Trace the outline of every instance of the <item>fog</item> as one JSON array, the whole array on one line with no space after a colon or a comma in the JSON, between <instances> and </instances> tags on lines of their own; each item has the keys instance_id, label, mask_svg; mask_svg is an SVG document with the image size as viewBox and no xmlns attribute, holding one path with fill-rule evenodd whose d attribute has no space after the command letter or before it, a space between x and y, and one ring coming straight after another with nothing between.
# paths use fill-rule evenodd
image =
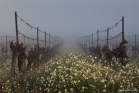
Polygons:
<instances>
[{"instance_id":1,"label":"fog","mask_svg":"<svg viewBox=\"0 0 139 93\"><path fill-rule=\"evenodd\" d=\"M7 35L10 36L15 37L16 34L15 29L15 17L14 13L17 12L18 17L19 15L18 22L18 30L23 34L29 37L33 38L37 38L37 33L36 29L32 29L25 23L19 18L21 18L26 22L35 27L36 28L38 27L41 31L46 31L46 33L50 34L53 36L58 36L69 41L74 41L76 37L80 37L90 35L94 33L98 30L102 31L106 29L115 25L115 23L119 22L118 26L114 27L114 29L110 30L110 31L109 35L112 37L118 34L122 31L122 23L118 21L122 20L122 16L124 16L125 24L125 36L131 36L136 34L139 35L139 25L138 27L139 21L139 12L138 14L139 8L139 0L41 0L43 1L37 0L6 0L1 0L0 7L0 15L1 13L0 20L0 35L3 36ZM106 32L101 32L100 35L101 39L106 38ZM44 40L44 33L40 32L39 33L39 39ZM19 38L23 36L19 34ZM97 34L93 37L96 38Z\"/></svg>"}]
</instances>

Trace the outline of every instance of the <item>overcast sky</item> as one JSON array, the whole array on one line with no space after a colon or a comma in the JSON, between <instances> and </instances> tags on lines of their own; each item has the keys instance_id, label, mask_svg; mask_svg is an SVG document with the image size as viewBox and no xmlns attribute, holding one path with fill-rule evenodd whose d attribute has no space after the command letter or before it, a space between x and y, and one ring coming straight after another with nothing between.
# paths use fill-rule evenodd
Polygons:
<instances>
[{"instance_id":1,"label":"overcast sky","mask_svg":"<svg viewBox=\"0 0 139 93\"><path fill-rule=\"evenodd\" d=\"M2 36L4 35L15 36L15 19L14 12L18 12L16 13L24 20L28 23L35 27L39 27L40 30L45 31L53 36L57 35L58 36L67 36L65 37L74 36L81 36L90 35L98 30L104 30L115 25L115 23L121 20L123 15L124 16L125 22L125 32L126 36L134 35L135 34L139 34L139 0L1 0L0 3L0 35ZM32 29L32 30L24 23L18 18L18 27L19 31L27 36L36 36L36 30ZM110 36L114 36L118 34L122 31L122 23L120 22L118 26L113 29L115 30L110 31ZM99 34L105 36L106 38L106 32ZM38 34L43 37L44 36L43 32Z\"/></svg>"}]
</instances>

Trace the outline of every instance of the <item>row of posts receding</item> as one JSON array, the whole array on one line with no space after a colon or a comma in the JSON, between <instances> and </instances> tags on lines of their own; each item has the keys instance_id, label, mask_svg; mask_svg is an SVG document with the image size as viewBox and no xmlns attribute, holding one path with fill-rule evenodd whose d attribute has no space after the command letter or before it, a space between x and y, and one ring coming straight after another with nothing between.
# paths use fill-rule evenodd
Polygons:
<instances>
[{"instance_id":1,"label":"row of posts receding","mask_svg":"<svg viewBox=\"0 0 139 93\"><path fill-rule=\"evenodd\" d=\"M99 46L100 37L99 36L99 30L97 30L96 35L97 33L97 38L98 39L94 40L94 34L88 36L84 36L80 37L80 40L79 40L82 44L86 46L86 54L89 46L90 47L92 43L92 48L94 45L95 40L96 42L96 46ZM120 41L124 41L125 37L124 30L124 16L122 16L122 31L120 37ZM110 39L109 34L109 28L107 28L107 29L106 33L107 31L106 38L106 45L109 46L110 46L110 45L112 42L112 39ZM113 41L114 42L116 47L117 47L118 43L118 39L117 41L118 37L118 35L115 39L115 41ZM137 46L136 41L137 43L138 37L135 35L137 34L134 35L135 37L134 41L135 39L134 43L135 41L134 45ZM90 38L92 37L92 42L90 42ZM137 56L136 52L135 55L136 56ZM104 42L104 41L105 40L101 41ZM136 50L137 52L137 49Z\"/></svg>"},{"instance_id":2,"label":"row of posts receding","mask_svg":"<svg viewBox=\"0 0 139 93\"><path fill-rule=\"evenodd\" d=\"M90 37L92 37L92 46L94 46L94 34L88 36L83 36L83 37L81 37L81 43L86 45L86 48L90 47ZM122 42L124 40L124 16L122 16ZM109 39L109 28L107 28L107 39L106 39L106 45L109 46L109 41L110 39ZM99 30L98 29L96 33L97 33L97 40L96 40L97 44L96 45L99 46L99 41L100 41L100 38L99 38ZM116 38L116 45L117 45L117 38ZM88 43L88 46L87 46L87 43ZM89 39L88 41L87 39ZM88 43L89 42L89 43Z\"/></svg>"},{"instance_id":3,"label":"row of posts receding","mask_svg":"<svg viewBox=\"0 0 139 93\"><path fill-rule=\"evenodd\" d=\"M52 42L52 46L55 46L53 45L57 43L55 43L58 39L59 41L59 37L55 36L50 36L52 35L48 34L49 36L49 45L50 47ZM15 12L15 21L16 35L16 41L18 45L18 40L19 42L18 37L18 29L17 16L17 12ZM39 28L37 26L37 45L39 48ZM47 34L45 30L45 49L46 47L46 42L47 44L46 40L47 42L46 38L46 34ZM51 39L52 37L52 41L51 43ZM24 36L24 38L25 38L25 37ZM25 41L24 42L25 44Z\"/></svg>"}]
</instances>

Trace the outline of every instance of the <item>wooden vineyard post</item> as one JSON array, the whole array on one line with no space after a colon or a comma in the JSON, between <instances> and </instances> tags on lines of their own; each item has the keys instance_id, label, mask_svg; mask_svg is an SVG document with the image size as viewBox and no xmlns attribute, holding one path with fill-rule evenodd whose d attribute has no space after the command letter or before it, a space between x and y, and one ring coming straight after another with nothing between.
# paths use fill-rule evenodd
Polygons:
<instances>
[{"instance_id":1,"label":"wooden vineyard post","mask_svg":"<svg viewBox=\"0 0 139 93\"><path fill-rule=\"evenodd\" d=\"M97 48L99 45L99 29L97 32Z\"/></svg>"},{"instance_id":2,"label":"wooden vineyard post","mask_svg":"<svg viewBox=\"0 0 139 93\"><path fill-rule=\"evenodd\" d=\"M93 46L93 33L92 35L92 48Z\"/></svg>"},{"instance_id":3,"label":"wooden vineyard post","mask_svg":"<svg viewBox=\"0 0 139 93\"><path fill-rule=\"evenodd\" d=\"M135 36L135 60L136 58L136 53L137 49L136 42L136 33Z\"/></svg>"},{"instance_id":4,"label":"wooden vineyard post","mask_svg":"<svg viewBox=\"0 0 139 93\"><path fill-rule=\"evenodd\" d=\"M122 16L122 43L124 40L124 16ZM122 54L122 65L124 65L124 59Z\"/></svg>"},{"instance_id":5,"label":"wooden vineyard post","mask_svg":"<svg viewBox=\"0 0 139 93\"><path fill-rule=\"evenodd\" d=\"M34 37L33 39L33 47L34 45Z\"/></svg>"},{"instance_id":6,"label":"wooden vineyard post","mask_svg":"<svg viewBox=\"0 0 139 93\"><path fill-rule=\"evenodd\" d=\"M53 36L51 36L51 47L53 47Z\"/></svg>"},{"instance_id":7,"label":"wooden vineyard post","mask_svg":"<svg viewBox=\"0 0 139 93\"><path fill-rule=\"evenodd\" d=\"M54 47L54 36L52 36L52 47Z\"/></svg>"},{"instance_id":8,"label":"wooden vineyard post","mask_svg":"<svg viewBox=\"0 0 139 93\"><path fill-rule=\"evenodd\" d=\"M4 36L1 36L1 47L2 45L2 37Z\"/></svg>"},{"instance_id":9,"label":"wooden vineyard post","mask_svg":"<svg viewBox=\"0 0 139 93\"><path fill-rule=\"evenodd\" d=\"M139 42L138 38L139 40L139 34L137 37L137 52L138 50L139 51ZM139 56L139 52L138 53Z\"/></svg>"},{"instance_id":10,"label":"wooden vineyard post","mask_svg":"<svg viewBox=\"0 0 139 93\"><path fill-rule=\"evenodd\" d=\"M87 43L87 35L86 38L86 55L87 53L87 46L88 48Z\"/></svg>"},{"instance_id":11,"label":"wooden vineyard post","mask_svg":"<svg viewBox=\"0 0 139 93\"><path fill-rule=\"evenodd\" d=\"M51 47L50 42L51 42L50 37L50 33L49 36L49 47Z\"/></svg>"},{"instance_id":12,"label":"wooden vineyard post","mask_svg":"<svg viewBox=\"0 0 139 93\"><path fill-rule=\"evenodd\" d=\"M84 35L84 51L86 54L86 37Z\"/></svg>"},{"instance_id":13,"label":"wooden vineyard post","mask_svg":"<svg viewBox=\"0 0 139 93\"><path fill-rule=\"evenodd\" d=\"M15 24L16 36L16 43L18 46L18 29L17 16L17 12L15 12ZM15 77L15 65L13 68L14 74L14 79Z\"/></svg>"},{"instance_id":14,"label":"wooden vineyard post","mask_svg":"<svg viewBox=\"0 0 139 93\"><path fill-rule=\"evenodd\" d=\"M89 42L88 40L89 44L88 47L90 47L90 35L89 38Z\"/></svg>"},{"instance_id":15,"label":"wooden vineyard post","mask_svg":"<svg viewBox=\"0 0 139 93\"><path fill-rule=\"evenodd\" d=\"M97 32L97 50L99 46L99 29ZM97 60L99 60L99 53L97 51ZM98 62L97 61L97 63L98 63Z\"/></svg>"},{"instance_id":16,"label":"wooden vineyard post","mask_svg":"<svg viewBox=\"0 0 139 93\"><path fill-rule=\"evenodd\" d=\"M51 47L51 35L49 33L49 47ZM52 56L50 52L50 48L49 51L50 59Z\"/></svg>"},{"instance_id":17,"label":"wooden vineyard post","mask_svg":"<svg viewBox=\"0 0 139 93\"><path fill-rule=\"evenodd\" d=\"M17 12L15 12L15 22L16 34L16 43L18 46L18 29L17 16ZM14 79L15 77L15 66L14 68Z\"/></svg>"},{"instance_id":18,"label":"wooden vineyard post","mask_svg":"<svg viewBox=\"0 0 139 93\"><path fill-rule=\"evenodd\" d=\"M46 48L46 30L45 32L45 50Z\"/></svg>"},{"instance_id":19,"label":"wooden vineyard post","mask_svg":"<svg viewBox=\"0 0 139 93\"><path fill-rule=\"evenodd\" d=\"M109 34L109 27L107 30L107 46L108 46Z\"/></svg>"},{"instance_id":20,"label":"wooden vineyard post","mask_svg":"<svg viewBox=\"0 0 139 93\"><path fill-rule=\"evenodd\" d=\"M8 50L7 45L7 34L6 37L6 61L7 59L7 54Z\"/></svg>"},{"instance_id":21,"label":"wooden vineyard post","mask_svg":"<svg viewBox=\"0 0 139 93\"><path fill-rule=\"evenodd\" d=\"M122 41L124 41L124 16L122 16Z\"/></svg>"},{"instance_id":22,"label":"wooden vineyard post","mask_svg":"<svg viewBox=\"0 0 139 93\"><path fill-rule=\"evenodd\" d=\"M16 34L16 42L18 46L18 29L17 16L17 12L15 12L15 22Z\"/></svg>"},{"instance_id":23,"label":"wooden vineyard post","mask_svg":"<svg viewBox=\"0 0 139 93\"><path fill-rule=\"evenodd\" d=\"M37 65L39 62L38 63L39 59L39 53L38 55L39 51L39 31L38 33L39 29L37 26Z\"/></svg>"},{"instance_id":24,"label":"wooden vineyard post","mask_svg":"<svg viewBox=\"0 0 139 93\"><path fill-rule=\"evenodd\" d=\"M111 39L111 35L109 38L109 42L108 40L109 44L109 48L110 50L112 46Z\"/></svg>"},{"instance_id":25,"label":"wooden vineyard post","mask_svg":"<svg viewBox=\"0 0 139 93\"><path fill-rule=\"evenodd\" d=\"M39 31L38 33L39 30L37 26L37 46L39 49Z\"/></svg>"}]
</instances>

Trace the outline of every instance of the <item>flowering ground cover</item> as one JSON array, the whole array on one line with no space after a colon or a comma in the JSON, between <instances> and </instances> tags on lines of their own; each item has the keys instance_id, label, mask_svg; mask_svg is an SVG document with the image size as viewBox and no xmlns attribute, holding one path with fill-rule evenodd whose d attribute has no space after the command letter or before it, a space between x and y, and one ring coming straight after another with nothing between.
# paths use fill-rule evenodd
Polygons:
<instances>
[{"instance_id":1,"label":"flowering ground cover","mask_svg":"<svg viewBox=\"0 0 139 93\"><path fill-rule=\"evenodd\" d=\"M119 93L124 93L128 91L128 93L139 93L139 67L138 65L134 65L134 62L137 62L137 60L133 60L135 61L129 63L126 67L121 67L115 60L115 65L109 66L103 66L100 61L99 61L95 58L90 56L86 56L85 54L79 52L71 51L67 50L69 51L62 52L48 62L40 65L37 69L33 69L31 72L20 75L22 76L15 75L15 78L11 76L10 72L11 66L11 60L8 60L4 62L0 62L0 93ZM18 74L18 70L16 69L16 70Z\"/></svg>"}]
</instances>

